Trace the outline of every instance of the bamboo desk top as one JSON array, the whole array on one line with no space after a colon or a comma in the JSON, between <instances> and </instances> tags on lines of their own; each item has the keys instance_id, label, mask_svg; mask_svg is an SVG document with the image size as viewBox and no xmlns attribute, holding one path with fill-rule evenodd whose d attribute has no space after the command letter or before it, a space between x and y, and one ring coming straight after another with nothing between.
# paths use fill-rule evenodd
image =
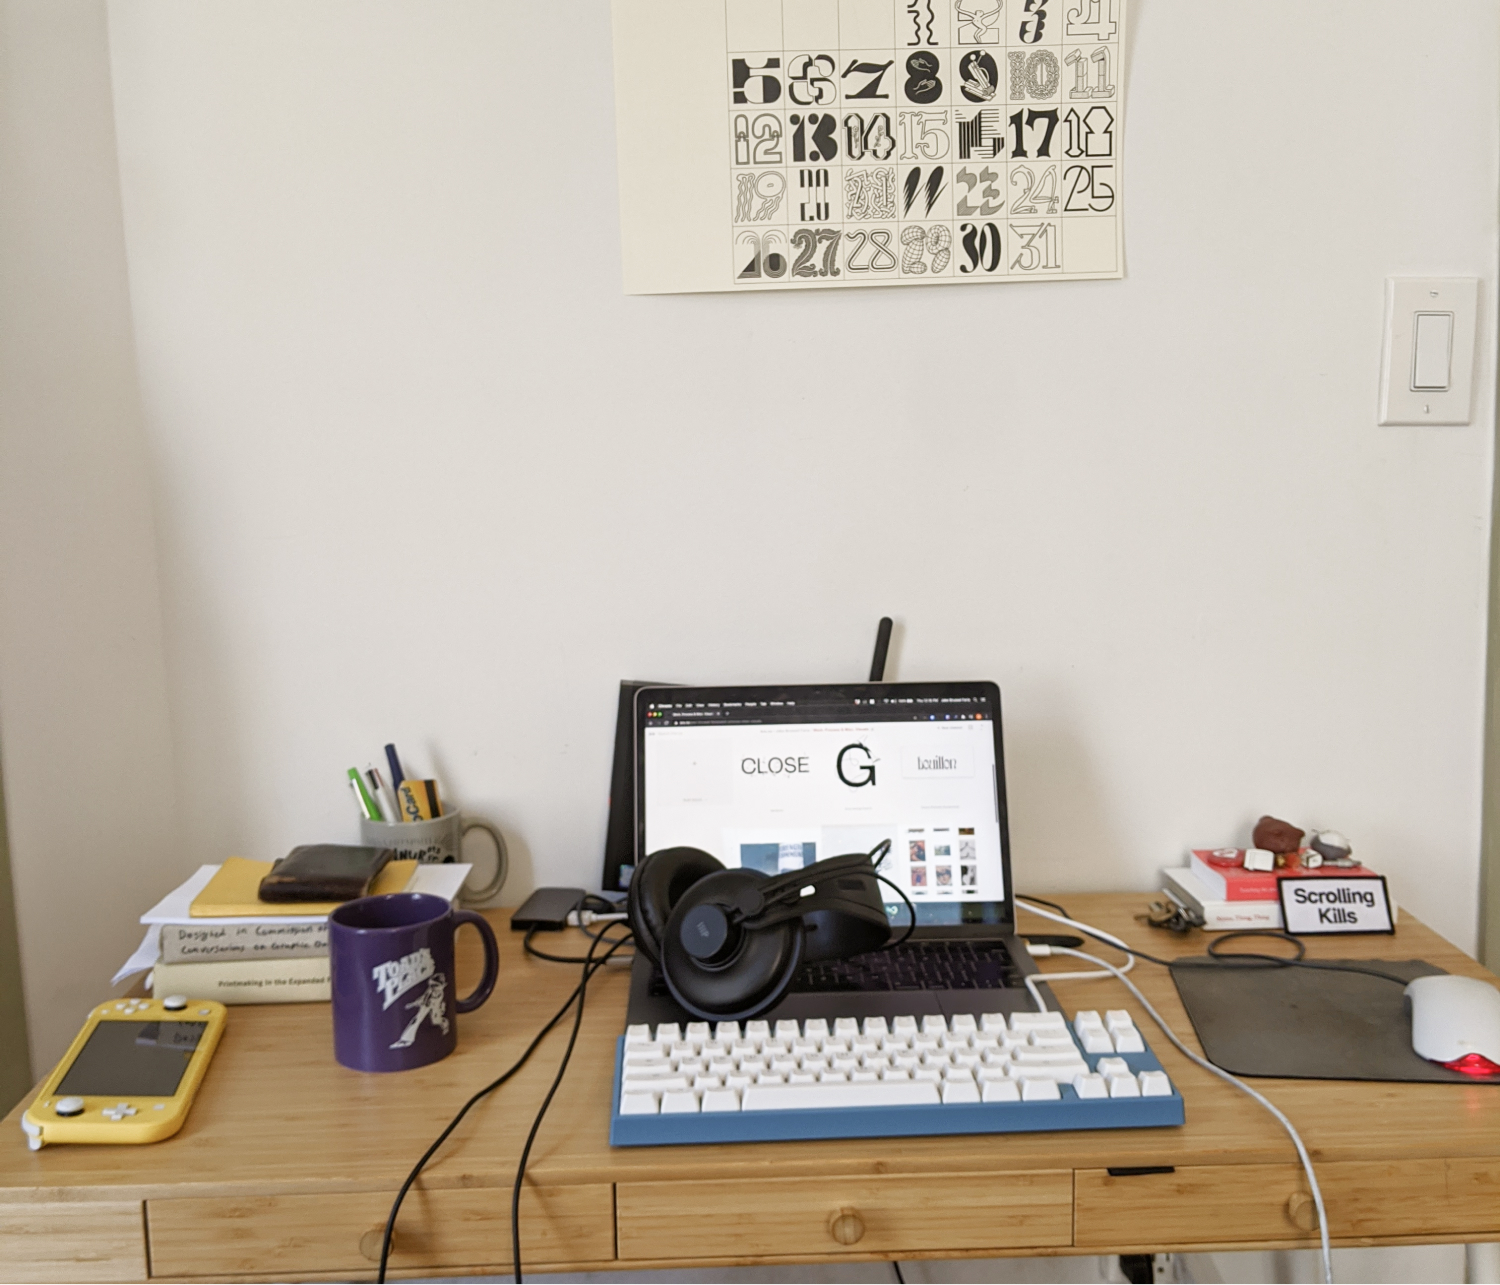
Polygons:
<instances>
[{"instance_id":1,"label":"bamboo desk top","mask_svg":"<svg viewBox=\"0 0 1500 1285\"><path fill-rule=\"evenodd\" d=\"M531 1154L522 1251L536 1270L1000 1253L1107 1252L1313 1243L1291 1141L1261 1107L1184 1059L1115 981L1062 982L1054 988L1065 1009L1127 1007L1187 1101L1185 1128L616 1149L607 1144L615 1040L623 1028L629 969L608 967L591 982L578 1049ZM576 984L578 968L528 958L504 911L492 912L503 954L496 994L478 1013L459 1017L459 1050L440 1064L393 1075L357 1074L333 1062L328 1004L233 1007L223 1040L182 1133L150 1146L61 1146L28 1152L14 1110L0 1130L0 1262L16 1244L36 1252L36 1279L77 1278L90 1257L49 1258L74 1232L37 1239L41 1225L63 1231L86 1203L113 1239L99 1252L112 1280L136 1269L155 1277L351 1276L370 1271L367 1234L414 1161L466 1098L510 1065ZM1500 1089L1487 1086L1256 1080L1301 1131L1324 1185L1337 1244L1500 1239ZM409 1202L411 1233L397 1236L399 1271L506 1269L509 1197L519 1150L567 1040L561 1023L521 1073L475 1109L430 1165ZM1308 957L1422 958L1449 971L1491 977L1476 962L1405 913L1395 936L1309 939ZM1160 955L1202 954L1208 934L1180 937L1136 924L1144 894L1069 894L1062 898L1074 914ZM1197 1044L1166 970L1142 963L1131 976L1184 1040ZM847 1244L825 1232L829 1217L855 1209L868 1233ZM473 934L460 934L460 991L479 973ZM972 1205L961 1228L918 1208L926 1191L937 1208ZM316 1198L321 1233L291 1236L306 1200ZM546 949L581 954L581 933L546 934ZM1175 1170L1136 1178L1108 1175L1119 1167ZM446 1209L471 1232L467 1241L443 1228ZM1077 966L1062 958L1040 961L1043 973ZM349 1244L324 1251L321 1234Z\"/></svg>"}]
</instances>

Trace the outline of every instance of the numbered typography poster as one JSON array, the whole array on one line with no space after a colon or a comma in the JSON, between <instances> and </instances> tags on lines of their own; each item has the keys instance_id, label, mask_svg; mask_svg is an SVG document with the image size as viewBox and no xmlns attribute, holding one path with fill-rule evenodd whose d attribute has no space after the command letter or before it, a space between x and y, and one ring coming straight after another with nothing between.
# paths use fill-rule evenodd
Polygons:
<instances>
[{"instance_id":1,"label":"numbered typography poster","mask_svg":"<svg viewBox=\"0 0 1500 1285\"><path fill-rule=\"evenodd\" d=\"M630 294L1110 278L1123 276L1121 149L1126 0L614 0L617 118L625 287Z\"/></svg>"}]
</instances>

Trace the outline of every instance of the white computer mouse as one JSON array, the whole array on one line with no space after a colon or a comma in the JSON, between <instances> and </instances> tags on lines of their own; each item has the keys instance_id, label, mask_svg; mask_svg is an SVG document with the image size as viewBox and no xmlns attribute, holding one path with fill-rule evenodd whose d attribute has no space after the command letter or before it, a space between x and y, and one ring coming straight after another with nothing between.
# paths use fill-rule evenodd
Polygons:
<instances>
[{"instance_id":1,"label":"white computer mouse","mask_svg":"<svg viewBox=\"0 0 1500 1285\"><path fill-rule=\"evenodd\" d=\"M1417 978L1405 988L1411 1004L1413 1050L1420 1056L1476 1075L1500 1075L1500 990L1482 980L1456 975L1439 975Z\"/></svg>"}]
</instances>

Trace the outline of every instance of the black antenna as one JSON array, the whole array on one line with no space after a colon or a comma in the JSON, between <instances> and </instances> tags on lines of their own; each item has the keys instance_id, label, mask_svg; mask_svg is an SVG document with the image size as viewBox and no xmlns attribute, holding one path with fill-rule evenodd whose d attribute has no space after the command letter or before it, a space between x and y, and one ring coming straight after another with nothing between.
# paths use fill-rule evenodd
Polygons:
<instances>
[{"instance_id":1,"label":"black antenna","mask_svg":"<svg viewBox=\"0 0 1500 1285\"><path fill-rule=\"evenodd\" d=\"M871 666L869 682L883 682L893 623L891 617L882 617L879 622L875 647Z\"/></svg>"}]
</instances>

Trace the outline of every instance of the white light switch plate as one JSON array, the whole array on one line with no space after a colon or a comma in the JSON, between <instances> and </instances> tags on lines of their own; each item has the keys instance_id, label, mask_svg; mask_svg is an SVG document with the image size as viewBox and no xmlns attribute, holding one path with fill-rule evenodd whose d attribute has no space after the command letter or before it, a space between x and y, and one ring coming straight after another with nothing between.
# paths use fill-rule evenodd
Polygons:
<instances>
[{"instance_id":1,"label":"white light switch plate","mask_svg":"<svg viewBox=\"0 0 1500 1285\"><path fill-rule=\"evenodd\" d=\"M1388 278L1379 424L1384 425L1451 425L1471 423L1472 381L1476 347L1478 278ZM1442 361L1429 351L1423 351L1420 373L1415 346L1418 314L1433 313L1444 319L1451 313L1451 352L1446 389L1415 388L1413 384L1441 382ZM1445 323L1424 330L1424 334L1448 334Z\"/></svg>"}]
</instances>

